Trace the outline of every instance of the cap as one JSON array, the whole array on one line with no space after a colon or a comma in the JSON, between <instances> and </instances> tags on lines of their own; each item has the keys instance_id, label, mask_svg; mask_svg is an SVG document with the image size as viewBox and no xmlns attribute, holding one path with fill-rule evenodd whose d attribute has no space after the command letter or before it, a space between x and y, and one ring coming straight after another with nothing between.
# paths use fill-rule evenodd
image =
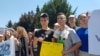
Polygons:
<instances>
[{"instance_id":1,"label":"cap","mask_svg":"<svg viewBox=\"0 0 100 56\"><path fill-rule=\"evenodd\" d=\"M41 13L40 17L49 17L47 13Z\"/></svg>"},{"instance_id":2,"label":"cap","mask_svg":"<svg viewBox=\"0 0 100 56\"><path fill-rule=\"evenodd\" d=\"M59 24L57 23L53 24L59 26Z\"/></svg>"},{"instance_id":3,"label":"cap","mask_svg":"<svg viewBox=\"0 0 100 56\"><path fill-rule=\"evenodd\" d=\"M86 18L86 14L84 13L79 16L85 16Z\"/></svg>"},{"instance_id":4,"label":"cap","mask_svg":"<svg viewBox=\"0 0 100 56\"><path fill-rule=\"evenodd\" d=\"M75 15L70 15L69 18L71 17L75 17Z\"/></svg>"}]
</instances>

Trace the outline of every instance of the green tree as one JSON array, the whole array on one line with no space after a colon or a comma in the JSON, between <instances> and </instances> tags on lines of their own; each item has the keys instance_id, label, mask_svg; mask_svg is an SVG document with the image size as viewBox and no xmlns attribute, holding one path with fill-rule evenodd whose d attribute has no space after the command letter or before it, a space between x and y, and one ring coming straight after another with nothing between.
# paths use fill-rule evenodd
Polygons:
<instances>
[{"instance_id":1,"label":"green tree","mask_svg":"<svg viewBox=\"0 0 100 56\"><path fill-rule=\"evenodd\" d=\"M16 30L17 26L17 23L15 22L12 27L14 27L12 28Z\"/></svg>"},{"instance_id":2,"label":"green tree","mask_svg":"<svg viewBox=\"0 0 100 56\"><path fill-rule=\"evenodd\" d=\"M9 28L13 27L12 21L10 19L8 23L8 24L5 26Z\"/></svg>"},{"instance_id":3,"label":"green tree","mask_svg":"<svg viewBox=\"0 0 100 56\"><path fill-rule=\"evenodd\" d=\"M19 21L17 25L20 26L24 27L27 31L27 32L32 31L34 31L34 15L33 11L30 12L22 14Z\"/></svg>"},{"instance_id":4,"label":"green tree","mask_svg":"<svg viewBox=\"0 0 100 56\"><path fill-rule=\"evenodd\" d=\"M54 23L57 22L57 18L56 18L58 13L61 12L63 12L66 16L68 20L68 16L71 14L75 14L75 13L77 9L77 6L76 8L73 12L72 9L72 7L68 2L67 0L49 0L48 2L44 4L42 8L40 10L39 6L37 6L35 15L33 12L34 11L30 11L27 13L22 14L19 20L19 22L14 24L13 27L14 28L16 29L17 26L22 26L28 31L33 31L35 27L36 28L40 28L41 27L40 22L39 18L40 20L40 14L44 12L44 13L48 13L50 20L48 21L50 21L49 25L52 29ZM67 24L68 24L68 23L67 22ZM78 23L77 22L77 24L78 24ZM8 26L8 25L7 24L7 26Z\"/></svg>"},{"instance_id":5,"label":"green tree","mask_svg":"<svg viewBox=\"0 0 100 56\"><path fill-rule=\"evenodd\" d=\"M39 19L40 17L40 11L41 13L39 6L37 6L36 11L36 13L34 17L34 27L36 28L40 28L41 27Z\"/></svg>"},{"instance_id":6,"label":"green tree","mask_svg":"<svg viewBox=\"0 0 100 56\"><path fill-rule=\"evenodd\" d=\"M75 14L75 13L77 9L77 7L73 12L72 10L72 6L66 1L68 0L49 0L51 1L47 1L49 2L44 4L43 9L42 7L40 13L44 12L49 14L50 21L49 19L50 22L49 25L52 29L54 23L55 23L57 19L56 20L57 14L60 12L62 12L66 15L67 19L70 14ZM39 19L39 18L40 17L36 18ZM38 15L39 15L39 14L38 13ZM67 24L68 24L68 23L67 22Z\"/></svg>"}]
</instances>

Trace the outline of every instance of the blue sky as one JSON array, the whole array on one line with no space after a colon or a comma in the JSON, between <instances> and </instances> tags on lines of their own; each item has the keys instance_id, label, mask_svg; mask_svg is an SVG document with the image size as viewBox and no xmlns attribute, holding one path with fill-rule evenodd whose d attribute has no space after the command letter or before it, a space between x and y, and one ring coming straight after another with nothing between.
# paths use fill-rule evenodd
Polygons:
<instances>
[{"instance_id":1,"label":"blue sky","mask_svg":"<svg viewBox=\"0 0 100 56\"><path fill-rule=\"evenodd\" d=\"M6 26L9 20L11 20L14 24L14 22L18 22L21 15L22 14L25 12L27 12L33 10L35 13L36 9L36 8L38 4L41 9L44 4L45 3L49 1L50 0L0 0L0 27L5 27L5 24ZM73 5L72 6L72 10L74 10L77 6L78 8L78 9L76 13L76 15L80 15L79 14L87 11L91 11L90 12L95 9L100 9L100 0L68 0L69 4Z\"/></svg>"}]
</instances>

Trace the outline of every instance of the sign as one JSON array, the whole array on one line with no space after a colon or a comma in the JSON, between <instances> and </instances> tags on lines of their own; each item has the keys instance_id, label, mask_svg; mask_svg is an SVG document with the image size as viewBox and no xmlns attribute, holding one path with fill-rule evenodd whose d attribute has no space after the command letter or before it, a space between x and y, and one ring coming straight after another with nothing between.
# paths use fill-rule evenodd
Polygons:
<instances>
[{"instance_id":1,"label":"sign","mask_svg":"<svg viewBox=\"0 0 100 56\"><path fill-rule=\"evenodd\" d=\"M88 37L89 41L89 53L91 54L100 55L100 24L99 26L100 22L100 10L95 10L91 13L88 25L89 39Z\"/></svg>"},{"instance_id":2,"label":"sign","mask_svg":"<svg viewBox=\"0 0 100 56\"><path fill-rule=\"evenodd\" d=\"M15 56L15 48L14 39L11 37L10 39L3 42L0 42L0 55L9 56Z\"/></svg>"},{"instance_id":3,"label":"sign","mask_svg":"<svg viewBox=\"0 0 100 56\"><path fill-rule=\"evenodd\" d=\"M62 56L63 44L59 43L46 42L42 42L41 53L40 51L40 56Z\"/></svg>"}]
</instances>

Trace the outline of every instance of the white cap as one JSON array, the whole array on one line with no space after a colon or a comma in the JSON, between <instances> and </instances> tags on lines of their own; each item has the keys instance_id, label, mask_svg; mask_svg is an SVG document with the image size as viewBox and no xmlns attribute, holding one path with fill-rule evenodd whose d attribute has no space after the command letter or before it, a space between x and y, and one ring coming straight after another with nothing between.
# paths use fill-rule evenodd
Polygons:
<instances>
[{"instance_id":1,"label":"white cap","mask_svg":"<svg viewBox=\"0 0 100 56\"><path fill-rule=\"evenodd\" d=\"M85 16L86 18L86 14L84 13L79 16Z\"/></svg>"},{"instance_id":2,"label":"white cap","mask_svg":"<svg viewBox=\"0 0 100 56\"><path fill-rule=\"evenodd\" d=\"M69 18L71 17L75 17L75 15L70 15Z\"/></svg>"},{"instance_id":3,"label":"white cap","mask_svg":"<svg viewBox=\"0 0 100 56\"><path fill-rule=\"evenodd\" d=\"M57 23L53 24L58 26L60 24Z\"/></svg>"}]
</instances>

